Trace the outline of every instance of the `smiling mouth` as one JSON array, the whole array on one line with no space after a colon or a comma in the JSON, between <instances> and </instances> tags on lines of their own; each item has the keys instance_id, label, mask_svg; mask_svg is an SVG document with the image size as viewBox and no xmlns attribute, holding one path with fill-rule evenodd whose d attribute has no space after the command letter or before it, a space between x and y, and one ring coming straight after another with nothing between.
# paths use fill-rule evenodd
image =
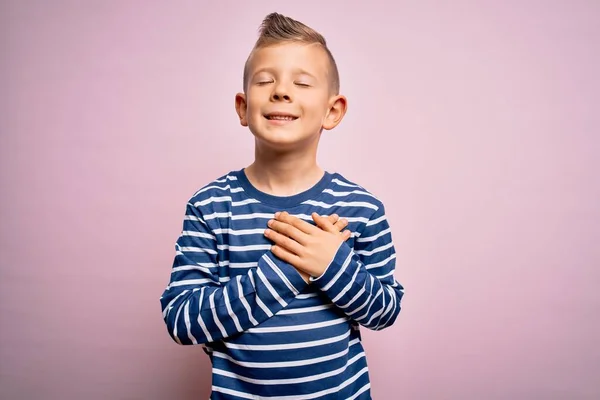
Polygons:
<instances>
[{"instance_id":1,"label":"smiling mouth","mask_svg":"<svg viewBox=\"0 0 600 400\"><path fill-rule=\"evenodd\" d=\"M284 114L274 113L272 114L268 114L264 115L265 118L269 120L284 121L293 121L297 119L298 117L288 114Z\"/></svg>"}]
</instances>

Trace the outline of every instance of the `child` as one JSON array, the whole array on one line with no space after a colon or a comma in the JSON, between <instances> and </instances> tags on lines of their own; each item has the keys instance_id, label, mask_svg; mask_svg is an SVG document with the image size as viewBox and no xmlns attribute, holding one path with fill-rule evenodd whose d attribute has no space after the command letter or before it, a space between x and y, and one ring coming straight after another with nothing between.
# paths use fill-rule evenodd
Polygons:
<instances>
[{"instance_id":1,"label":"child","mask_svg":"<svg viewBox=\"0 0 600 400\"><path fill-rule=\"evenodd\" d=\"M393 324L399 312L404 288L393 279L396 255L383 204L365 189L340 175L322 170L316 163L317 146L323 129L330 130L340 123L346 111L346 99L339 94L339 79L336 64L321 35L302 23L273 12L263 20L259 38L246 63L242 93L237 94L235 105L242 125L247 126L255 138L255 161L246 168L228 173L197 191L188 202L169 284L161 298L163 316L171 337L181 345L203 344L212 362L212 399L370 399L370 384L366 360L360 337L359 325L377 331Z\"/></svg>"}]
</instances>

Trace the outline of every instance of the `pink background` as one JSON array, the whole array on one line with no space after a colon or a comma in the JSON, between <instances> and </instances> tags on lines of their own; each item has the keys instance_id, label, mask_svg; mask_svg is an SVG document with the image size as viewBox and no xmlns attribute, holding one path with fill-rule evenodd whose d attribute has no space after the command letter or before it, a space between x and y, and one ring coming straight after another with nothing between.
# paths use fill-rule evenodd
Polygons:
<instances>
[{"instance_id":1,"label":"pink background","mask_svg":"<svg viewBox=\"0 0 600 400\"><path fill-rule=\"evenodd\" d=\"M166 286L187 199L196 189L229 170L245 167L252 161L253 137L235 120L234 95L241 88L243 63L255 40L258 26L265 14L276 10L309 24L325 35L340 66L343 93L349 97L349 113L338 129L324 134L319 154L322 166L359 182L381 198L386 205L398 253L397 279L405 285L404 309L395 325L384 332L364 332L375 399L600 399L600 297L598 293L600 259L599 98L600 3L593 1L537 1L369 2L193 1L13 1L0 5L0 156L2 197L0 251L0 399L206 399L210 388L209 363L199 347L179 347L170 340L160 314L159 297Z\"/></svg>"}]
</instances>

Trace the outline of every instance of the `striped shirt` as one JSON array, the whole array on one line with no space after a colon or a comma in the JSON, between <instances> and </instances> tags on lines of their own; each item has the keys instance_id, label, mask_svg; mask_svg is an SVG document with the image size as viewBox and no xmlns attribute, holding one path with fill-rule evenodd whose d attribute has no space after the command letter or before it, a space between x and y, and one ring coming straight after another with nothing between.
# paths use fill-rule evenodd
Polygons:
<instances>
[{"instance_id":1,"label":"striped shirt","mask_svg":"<svg viewBox=\"0 0 600 400\"><path fill-rule=\"evenodd\" d=\"M394 278L396 256L391 233L382 202L362 187L344 178L341 174L325 172L321 180L311 188L296 195L284 197L270 195L258 190L250 183L243 169L228 173L197 191L187 203L182 232L175 245L176 252L169 283L160 300L164 319L172 339L182 345L203 345L212 362L212 400L237 399L370 399L370 381L359 326L379 331L393 324L400 310L403 288ZM323 274L307 284L293 266L276 257L270 250L272 243L263 234L276 211L285 211L312 224L311 212L323 215L337 214L348 221L352 236L339 247L335 256Z\"/></svg>"}]
</instances>

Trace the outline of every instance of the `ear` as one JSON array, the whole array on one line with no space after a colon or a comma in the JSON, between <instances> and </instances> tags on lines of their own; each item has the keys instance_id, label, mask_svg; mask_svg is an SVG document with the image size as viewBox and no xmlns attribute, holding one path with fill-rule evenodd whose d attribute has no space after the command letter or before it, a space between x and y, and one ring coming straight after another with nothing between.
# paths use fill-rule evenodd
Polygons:
<instances>
[{"instance_id":1,"label":"ear","mask_svg":"<svg viewBox=\"0 0 600 400\"><path fill-rule=\"evenodd\" d=\"M246 95L243 93L237 93L235 97L235 105L236 111L240 120L240 124L245 127L249 126L248 125L247 116L247 108Z\"/></svg>"},{"instance_id":2,"label":"ear","mask_svg":"<svg viewBox=\"0 0 600 400\"><path fill-rule=\"evenodd\" d=\"M329 102L329 109L323 123L323 128L327 130L331 130L339 124L343 118L347 110L347 100L343 95L339 95L331 98Z\"/></svg>"}]
</instances>

